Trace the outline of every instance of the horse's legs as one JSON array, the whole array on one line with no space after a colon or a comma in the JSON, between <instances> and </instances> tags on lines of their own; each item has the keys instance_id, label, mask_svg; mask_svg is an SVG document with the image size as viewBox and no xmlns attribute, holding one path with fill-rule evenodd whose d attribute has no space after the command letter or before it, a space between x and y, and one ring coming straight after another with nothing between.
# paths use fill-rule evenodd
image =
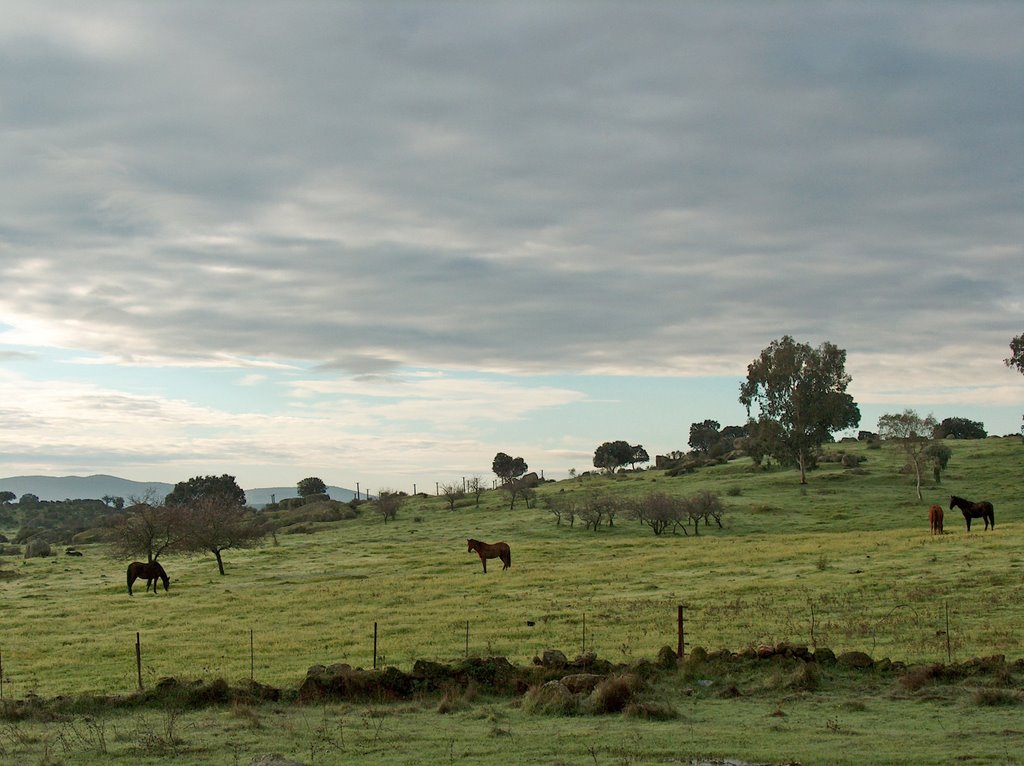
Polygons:
<instances>
[{"instance_id":1,"label":"horse's legs","mask_svg":"<svg viewBox=\"0 0 1024 766\"><path fill-rule=\"evenodd\" d=\"M481 556L481 560L483 567L483 572L485 573L487 572L487 568L486 559L484 556Z\"/></svg>"}]
</instances>

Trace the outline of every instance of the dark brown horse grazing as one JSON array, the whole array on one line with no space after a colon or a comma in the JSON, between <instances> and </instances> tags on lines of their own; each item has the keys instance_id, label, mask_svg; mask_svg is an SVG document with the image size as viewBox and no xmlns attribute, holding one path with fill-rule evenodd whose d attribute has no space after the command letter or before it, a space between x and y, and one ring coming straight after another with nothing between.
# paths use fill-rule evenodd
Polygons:
<instances>
[{"instance_id":1,"label":"dark brown horse grazing","mask_svg":"<svg viewBox=\"0 0 1024 766\"><path fill-rule=\"evenodd\" d=\"M943 533L943 510L941 506L937 505L932 505L929 510L929 518L931 533L942 535Z\"/></svg>"},{"instance_id":2,"label":"dark brown horse grazing","mask_svg":"<svg viewBox=\"0 0 1024 766\"><path fill-rule=\"evenodd\" d=\"M147 579L147 587L147 592L152 584L153 593L157 593L156 582L157 577L162 580L165 591L168 591L170 578L161 565L157 562L144 563L135 561L128 566L127 573L127 583L129 595L133 595L132 587L136 579Z\"/></svg>"},{"instance_id":3,"label":"dark brown horse grazing","mask_svg":"<svg viewBox=\"0 0 1024 766\"><path fill-rule=\"evenodd\" d=\"M960 508L966 521L967 531L970 531L972 518L983 518L985 523L985 529L988 530L990 526L994 531L994 509L992 503L987 501L973 502L957 496L951 496L949 509L951 510L955 507Z\"/></svg>"},{"instance_id":4,"label":"dark brown horse grazing","mask_svg":"<svg viewBox=\"0 0 1024 766\"><path fill-rule=\"evenodd\" d=\"M482 562L484 574L487 570L486 559L500 558L503 563L503 570L511 567L511 557L510 548L508 544L504 542L499 542L491 544L472 539L467 539L468 552L476 552Z\"/></svg>"}]
</instances>

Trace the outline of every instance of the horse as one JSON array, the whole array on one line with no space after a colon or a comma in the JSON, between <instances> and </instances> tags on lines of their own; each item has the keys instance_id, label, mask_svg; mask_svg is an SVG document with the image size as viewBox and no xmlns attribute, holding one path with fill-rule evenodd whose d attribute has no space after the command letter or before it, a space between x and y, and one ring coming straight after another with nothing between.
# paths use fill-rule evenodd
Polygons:
<instances>
[{"instance_id":1,"label":"horse","mask_svg":"<svg viewBox=\"0 0 1024 766\"><path fill-rule=\"evenodd\" d=\"M157 577L162 580L165 592L168 591L170 579L161 565L155 561L149 563L135 562L130 563L127 569L127 584L129 595L133 595L132 588L134 582L138 579L145 578L147 582L146 590L149 590L151 585L155 594L157 592L156 581Z\"/></svg>"},{"instance_id":2,"label":"horse","mask_svg":"<svg viewBox=\"0 0 1024 766\"><path fill-rule=\"evenodd\" d=\"M950 501L950 510L957 506L962 512L966 522L968 532L970 531L972 518L983 518L985 525L985 531L991 527L994 531L994 509L992 503L987 501L973 502L957 496L951 496Z\"/></svg>"},{"instance_id":3,"label":"horse","mask_svg":"<svg viewBox=\"0 0 1024 766\"><path fill-rule=\"evenodd\" d=\"M929 518L931 533L942 535L943 533L943 510L941 506L937 505L932 505L929 510Z\"/></svg>"},{"instance_id":4,"label":"horse","mask_svg":"<svg viewBox=\"0 0 1024 766\"><path fill-rule=\"evenodd\" d=\"M510 548L508 544L504 542L499 542L491 544L468 538L467 542L468 548L467 552L476 552L481 560L483 567L483 572L487 573L487 559L500 558L503 563L503 570L511 567L511 557Z\"/></svg>"}]
</instances>

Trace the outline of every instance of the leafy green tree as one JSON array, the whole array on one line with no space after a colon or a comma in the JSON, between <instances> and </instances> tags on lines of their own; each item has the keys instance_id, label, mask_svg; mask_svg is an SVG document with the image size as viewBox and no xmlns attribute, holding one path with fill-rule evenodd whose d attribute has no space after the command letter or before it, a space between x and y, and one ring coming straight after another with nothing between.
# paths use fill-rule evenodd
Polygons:
<instances>
[{"instance_id":1,"label":"leafy green tree","mask_svg":"<svg viewBox=\"0 0 1024 766\"><path fill-rule=\"evenodd\" d=\"M609 473L613 473L617 469L633 461L634 447L627 442L622 440L610 442L605 442L595 450L593 461L594 466L605 470Z\"/></svg>"},{"instance_id":2,"label":"leafy green tree","mask_svg":"<svg viewBox=\"0 0 1024 766\"><path fill-rule=\"evenodd\" d=\"M983 439L987 437L987 433L984 427L983 423L965 418L955 417L943 419L936 429L934 435L936 439L948 438L963 439Z\"/></svg>"},{"instance_id":3,"label":"leafy green tree","mask_svg":"<svg viewBox=\"0 0 1024 766\"><path fill-rule=\"evenodd\" d=\"M952 450L944 444L937 442L928 446L925 450L924 454L926 461L930 463L932 468L933 478L936 484L941 483L941 473L945 470L952 455Z\"/></svg>"},{"instance_id":4,"label":"leafy green tree","mask_svg":"<svg viewBox=\"0 0 1024 766\"><path fill-rule=\"evenodd\" d=\"M498 452L492 462L492 470L503 484L509 484L526 473L529 467L522 457L514 457L502 452Z\"/></svg>"},{"instance_id":5,"label":"leafy green tree","mask_svg":"<svg viewBox=\"0 0 1024 766\"><path fill-rule=\"evenodd\" d=\"M165 499L165 505L170 506L189 506L210 498L217 498L224 503L245 506L245 493L236 482L235 477L225 474L219 477L210 475L194 477L185 482L178 482Z\"/></svg>"},{"instance_id":6,"label":"leafy green tree","mask_svg":"<svg viewBox=\"0 0 1024 766\"><path fill-rule=\"evenodd\" d=\"M923 471L928 461L926 452L933 444L932 436L938 424L933 416L922 417L913 409L906 409L901 413L885 414L880 417L878 423L878 432L883 440L895 442L899 445L915 474L917 497L922 500L921 483Z\"/></svg>"},{"instance_id":7,"label":"leafy green tree","mask_svg":"<svg viewBox=\"0 0 1024 766\"><path fill-rule=\"evenodd\" d=\"M0 491L0 504L6 504L10 503L15 500L17 496L14 492L8 491Z\"/></svg>"},{"instance_id":8,"label":"leafy green tree","mask_svg":"<svg viewBox=\"0 0 1024 766\"><path fill-rule=\"evenodd\" d=\"M318 477L308 477L298 482L297 486L297 490L300 497L305 497L318 494L325 494L327 491L327 485Z\"/></svg>"},{"instance_id":9,"label":"leafy green tree","mask_svg":"<svg viewBox=\"0 0 1024 766\"><path fill-rule=\"evenodd\" d=\"M18 505L26 507L33 507L39 505L40 501L38 496L32 493L25 493L20 497Z\"/></svg>"},{"instance_id":10,"label":"leafy green tree","mask_svg":"<svg viewBox=\"0 0 1024 766\"><path fill-rule=\"evenodd\" d=\"M719 433L720 423L714 420L707 419L701 423L692 423L690 427L688 444L693 449L700 452L705 453L709 452L713 446L717 443L720 437Z\"/></svg>"},{"instance_id":11,"label":"leafy green tree","mask_svg":"<svg viewBox=\"0 0 1024 766\"><path fill-rule=\"evenodd\" d=\"M631 447L632 453L630 461L631 468L635 469L638 463L646 463L650 461L650 457L648 453L644 448L643 445L634 445Z\"/></svg>"},{"instance_id":12,"label":"leafy green tree","mask_svg":"<svg viewBox=\"0 0 1024 766\"><path fill-rule=\"evenodd\" d=\"M831 438L833 432L856 426L860 419L859 408L846 390L852 378L845 371L846 352L827 341L815 349L807 344L795 342L788 334L763 350L760 356L749 364L747 378L741 385L739 401L747 408L748 417L755 406L761 418L775 421L779 427L774 449L795 460L800 469L800 484L806 484L806 468L820 445Z\"/></svg>"}]
</instances>

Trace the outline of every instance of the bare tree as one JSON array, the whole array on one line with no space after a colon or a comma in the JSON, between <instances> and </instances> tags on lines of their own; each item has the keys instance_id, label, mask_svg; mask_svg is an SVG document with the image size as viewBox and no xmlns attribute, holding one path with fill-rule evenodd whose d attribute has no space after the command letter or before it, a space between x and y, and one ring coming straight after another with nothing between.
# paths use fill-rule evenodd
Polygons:
<instances>
[{"instance_id":1,"label":"bare tree","mask_svg":"<svg viewBox=\"0 0 1024 766\"><path fill-rule=\"evenodd\" d=\"M253 510L222 497L212 496L201 498L188 506L186 512L186 529L181 549L188 551L209 551L215 558L221 575L225 574L222 552L229 549L249 548L258 544L266 536L266 529Z\"/></svg>"},{"instance_id":2,"label":"bare tree","mask_svg":"<svg viewBox=\"0 0 1024 766\"><path fill-rule=\"evenodd\" d=\"M480 476L473 476L468 481L466 486L469 493L474 496L475 504L478 508L480 504L481 497L486 489L486 486Z\"/></svg>"},{"instance_id":3,"label":"bare tree","mask_svg":"<svg viewBox=\"0 0 1024 766\"><path fill-rule=\"evenodd\" d=\"M449 509L453 511L457 502L465 497L465 492L462 485L458 482L454 482L449 484L440 484L439 489L440 493L448 505Z\"/></svg>"},{"instance_id":4,"label":"bare tree","mask_svg":"<svg viewBox=\"0 0 1024 766\"><path fill-rule=\"evenodd\" d=\"M187 531L186 515L182 507L172 507L152 504L152 497L148 497L144 500L131 499L132 503L123 514L116 518L110 528L107 536L115 553L127 557L140 557L145 554L147 562L157 561L160 555L181 546Z\"/></svg>"},{"instance_id":5,"label":"bare tree","mask_svg":"<svg viewBox=\"0 0 1024 766\"><path fill-rule=\"evenodd\" d=\"M631 510L634 517L638 519L640 523L650 527L656 536L660 536L668 527L677 528L681 522L685 523L687 516L684 502L677 498L662 492L656 492L637 498L634 502Z\"/></svg>"},{"instance_id":6,"label":"bare tree","mask_svg":"<svg viewBox=\"0 0 1024 766\"><path fill-rule=\"evenodd\" d=\"M379 491L375 509L378 514L382 516L385 524L391 519L392 520L396 518L399 509L405 497L405 493L388 489Z\"/></svg>"},{"instance_id":7,"label":"bare tree","mask_svg":"<svg viewBox=\"0 0 1024 766\"><path fill-rule=\"evenodd\" d=\"M933 442L932 436L938 424L934 416L930 415L923 418L914 410L906 409L902 413L881 415L878 422L879 435L885 440L896 442L900 447L915 475L917 496L919 500L923 499L921 490L922 474L928 462L928 451Z\"/></svg>"}]
</instances>

